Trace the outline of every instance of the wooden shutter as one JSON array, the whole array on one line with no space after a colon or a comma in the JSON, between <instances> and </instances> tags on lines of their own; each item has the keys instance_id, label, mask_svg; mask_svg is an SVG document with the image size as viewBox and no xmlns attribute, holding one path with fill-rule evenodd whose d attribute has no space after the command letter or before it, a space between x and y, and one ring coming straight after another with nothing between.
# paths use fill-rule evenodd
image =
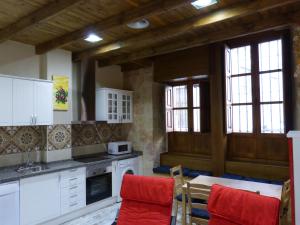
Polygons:
<instances>
[{"instance_id":1,"label":"wooden shutter","mask_svg":"<svg viewBox=\"0 0 300 225\"><path fill-rule=\"evenodd\" d=\"M232 119L233 119L232 114L232 81L231 74L232 76L231 70L232 66L231 55L231 49L227 46L225 46L225 72L226 96L226 132L228 133L232 133L232 124L233 126Z\"/></svg>"},{"instance_id":2,"label":"wooden shutter","mask_svg":"<svg viewBox=\"0 0 300 225\"><path fill-rule=\"evenodd\" d=\"M166 117L166 131L168 132L172 132L173 130L173 96L172 87L170 86L166 86L165 91L165 99Z\"/></svg>"}]
</instances>

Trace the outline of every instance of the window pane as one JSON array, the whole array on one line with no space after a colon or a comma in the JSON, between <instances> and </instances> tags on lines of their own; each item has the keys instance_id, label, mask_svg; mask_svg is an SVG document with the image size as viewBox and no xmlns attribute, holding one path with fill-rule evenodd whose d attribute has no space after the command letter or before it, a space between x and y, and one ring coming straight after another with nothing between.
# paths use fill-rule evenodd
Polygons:
<instances>
[{"instance_id":1,"label":"window pane","mask_svg":"<svg viewBox=\"0 0 300 225\"><path fill-rule=\"evenodd\" d=\"M235 103L251 103L252 101L251 81L251 76L243 76L239 77L232 77L232 102Z\"/></svg>"},{"instance_id":2,"label":"window pane","mask_svg":"<svg viewBox=\"0 0 300 225\"><path fill-rule=\"evenodd\" d=\"M273 72L275 73L270 73L260 74L260 101L263 102L279 101L283 101L283 80L282 72Z\"/></svg>"},{"instance_id":3,"label":"window pane","mask_svg":"<svg viewBox=\"0 0 300 225\"><path fill-rule=\"evenodd\" d=\"M200 107L200 85L198 84L194 84L193 87L193 107Z\"/></svg>"},{"instance_id":4,"label":"window pane","mask_svg":"<svg viewBox=\"0 0 300 225\"><path fill-rule=\"evenodd\" d=\"M227 114L227 133L231 133L233 131L232 128L232 106L227 106L226 110Z\"/></svg>"},{"instance_id":5,"label":"window pane","mask_svg":"<svg viewBox=\"0 0 300 225\"><path fill-rule=\"evenodd\" d=\"M200 117L200 109L194 109L193 112L193 116L194 128L194 132L200 132L200 126L201 122Z\"/></svg>"},{"instance_id":6,"label":"window pane","mask_svg":"<svg viewBox=\"0 0 300 225\"><path fill-rule=\"evenodd\" d=\"M235 106L231 107L233 108L233 132L239 132L248 133L252 132L253 129L252 124L253 124L252 117L252 105L241 105L239 106Z\"/></svg>"},{"instance_id":7,"label":"window pane","mask_svg":"<svg viewBox=\"0 0 300 225\"><path fill-rule=\"evenodd\" d=\"M261 43L259 45L259 70L262 71L267 71L271 70L282 69L282 43L281 39L278 40Z\"/></svg>"},{"instance_id":8,"label":"window pane","mask_svg":"<svg viewBox=\"0 0 300 225\"><path fill-rule=\"evenodd\" d=\"M262 105L261 106L261 132L264 133L284 133L283 108L283 104L264 104Z\"/></svg>"},{"instance_id":9,"label":"window pane","mask_svg":"<svg viewBox=\"0 0 300 225\"><path fill-rule=\"evenodd\" d=\"M251 61L250 50L250 46L242 46L244 47L235 48L231 49L231 59L232 71L232 75L250 73L251 71Z\"/></svg>"},{"instance_id":10,"label":"window pane","mask_svg":"<svg viewBox=\"0 0 300 225\"><path fill-rule=\"evenodd\" d=\"M188 131L188 121L187 110L174 110L174 131Z\"/></svg>"},{"instance_id":11,"label":"window pane","mask_svg":"<svg viewBox=\"0 0 300 225\"><path fill-rule=\"evenodd\" d=\"M172 120L173 116L173 111L171 110L166 110L166 131L169 132L173 131L173 118ZM129 117L130 119L130 114Z\"/></svg>"},{"instance_id":12,"label":"window pane","mask_svg":"<svg viewBox=\"0 0 300 225\"><path fill-rule=\"evenodd\" d=\"M177 108L183 107L187 107L187 86L185 85L181 85L183 86L177 86L173 87L174 103L174 107Z\"/></svg>"}]
</instances>

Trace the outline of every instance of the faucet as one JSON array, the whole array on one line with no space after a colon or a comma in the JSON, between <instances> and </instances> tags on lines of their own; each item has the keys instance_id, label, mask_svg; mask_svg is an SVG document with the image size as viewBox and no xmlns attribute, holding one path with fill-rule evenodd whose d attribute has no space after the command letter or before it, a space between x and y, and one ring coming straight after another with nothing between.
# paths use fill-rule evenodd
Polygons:
<instances>
[{"instance_id":1,"label":"faucet","mask_svg":"<svg viewBox=\"0 0 300 225\"><path fill-rule=\"evenodd\" d=\"M31 159L30 150L28 147L27 152L27 158L26 162L25 167L31 167L33 165L33 161Z\"/></svg>"}]
</instances>

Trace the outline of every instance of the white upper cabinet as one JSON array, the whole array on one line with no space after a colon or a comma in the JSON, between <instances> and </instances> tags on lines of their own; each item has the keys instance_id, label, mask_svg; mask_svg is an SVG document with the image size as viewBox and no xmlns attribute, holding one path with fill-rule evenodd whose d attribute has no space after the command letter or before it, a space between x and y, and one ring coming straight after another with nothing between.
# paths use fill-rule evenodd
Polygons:
<instances>
[{"instance_id":1,"label":"white upper cabinet","mask_svg":"<svg viewBox=\"0 0 300 225\"><path fill-rule=\"evenodd\" d=\"M2 77L0 77L0 101L1 105L0 116L0 126L10 126L12 123L12 114L13 108L12 110L13 105L12 101L13 83L12 85L13 80L12 78Z\"/></svg>"},{"instance_id":2,"label":"white upper cabinet","mask_svg":"<svg viewBox=\"0 0 300 225\"><path fill-rule=\"evenodd\" d=\"M121 115L121 121L124 123L131 123L132 121L132 92L126 91L121 91L120 107Z\"/></svg>"},{"instance_id":3,"label":"white upper cabinet","mask_svg":"<svg viewBox=\"0 0 300 225\"><path fill-rule=\"evenodd\" d=\"M34 117L35 121L34 122L39 125L46 125L53 124L53 107L52 98L53 100L52 93L53 86L52 82L43 82L35 81L35 100L34 104L35 112Z\"/></svg>"},{"instance_id":4,"label":"white upper cabinet","mask_svg":"<svg viewBox=\"0 0 300 225\"><path fill-rule=\"evenodd\" d=\"M33 125L34 123L34 82L30 80L14 79L13 80L13 125L16 126L29 125Z\"/></svg>"},{"instance_id":5,"label":"white upper cabinet","mask_svg":"<svg viewBox=\"0 0 300 225\"><path fill-rule=\"evenodd\" d=\"M130 91L106 88L101 88L96 90L96 121L106 121L109 123L132 123L132 92Z\"/></svg>"},{"instance_id":6,"label":"white upper cabinet","mask_svg":"<svg viewBox=\"0 0 300 225\"><path fill-rule=\"evenodd\" d=\"M46 81L12 77L6 76L0 76L0 101L2 106L0 112L0 126L13 126L40 125L49 125L53 124L53 104L52 89L53 85L51 81Z\"/></svg>"}]
</instances>

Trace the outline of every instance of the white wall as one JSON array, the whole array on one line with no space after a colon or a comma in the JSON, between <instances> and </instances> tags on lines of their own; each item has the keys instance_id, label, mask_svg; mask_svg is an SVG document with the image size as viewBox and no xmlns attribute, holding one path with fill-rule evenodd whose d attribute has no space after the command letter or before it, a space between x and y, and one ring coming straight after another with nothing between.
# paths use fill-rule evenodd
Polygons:
<instances>
[{"instance_id":1,"label":"white wall","mask_svg":"<svg viewBox=\"0 0 300 225\"><path fill-rule=\"evenodd\" d=\"M44 69L43 70L44 74L45 73L48 80L52 80L52 76L55 75L67 76L70 78L69 81L69 107L68 111L54 111L54 123L57 124L69 124L71 123L73 119L72 102L72 95L73 91L72 84L72 52L60 49L59 49L48 52L44 57L43 64Z\"/></svg>"},{"instance_id":2,"label":"white wall","mask_svg":"<svg viewBox=\"0 0 300 225\"><path fill-rule=\"evenodd\" d=\"M22 77L28 77L32 78L52 80L52 75L62 75L70 77L69 90L69 111L54 111L54 124L67 124L71 123L73 117L72 104L72 93L74 93L72 86L72 55L70 51L60 50L60 49L51 51L43 55L35 55L35 46L28 45L21 43L12 41L8 41L0 44L0 74L11 75Z\"/></svg>"},{"instance_id":3,"label":"white wall","mask_svg":"<svg viewBox=\"0 0 300 225\"><path fill-rule=\"evenodd\" d=\"M96 63L96 70L95 68L96 73L95 77L96 81L96 88L103 87L113 88L118 89L123 89L123 73L120 66L116 65L104 67L98 67Z\"/></svg>"},{"instance_id":4,"label":"white wall","mask_svg":"<svg viewBox=\"0 0 300 225\"><path fill-rule=\"evenodd\" d=\"M34 46L24 44L17 42L11 41L7 41L0 44L0 74L20 76L24 77L39 78L40 76L40 65L41 57L35 54L35 50Z\"/></svg>"}]
</instances>

